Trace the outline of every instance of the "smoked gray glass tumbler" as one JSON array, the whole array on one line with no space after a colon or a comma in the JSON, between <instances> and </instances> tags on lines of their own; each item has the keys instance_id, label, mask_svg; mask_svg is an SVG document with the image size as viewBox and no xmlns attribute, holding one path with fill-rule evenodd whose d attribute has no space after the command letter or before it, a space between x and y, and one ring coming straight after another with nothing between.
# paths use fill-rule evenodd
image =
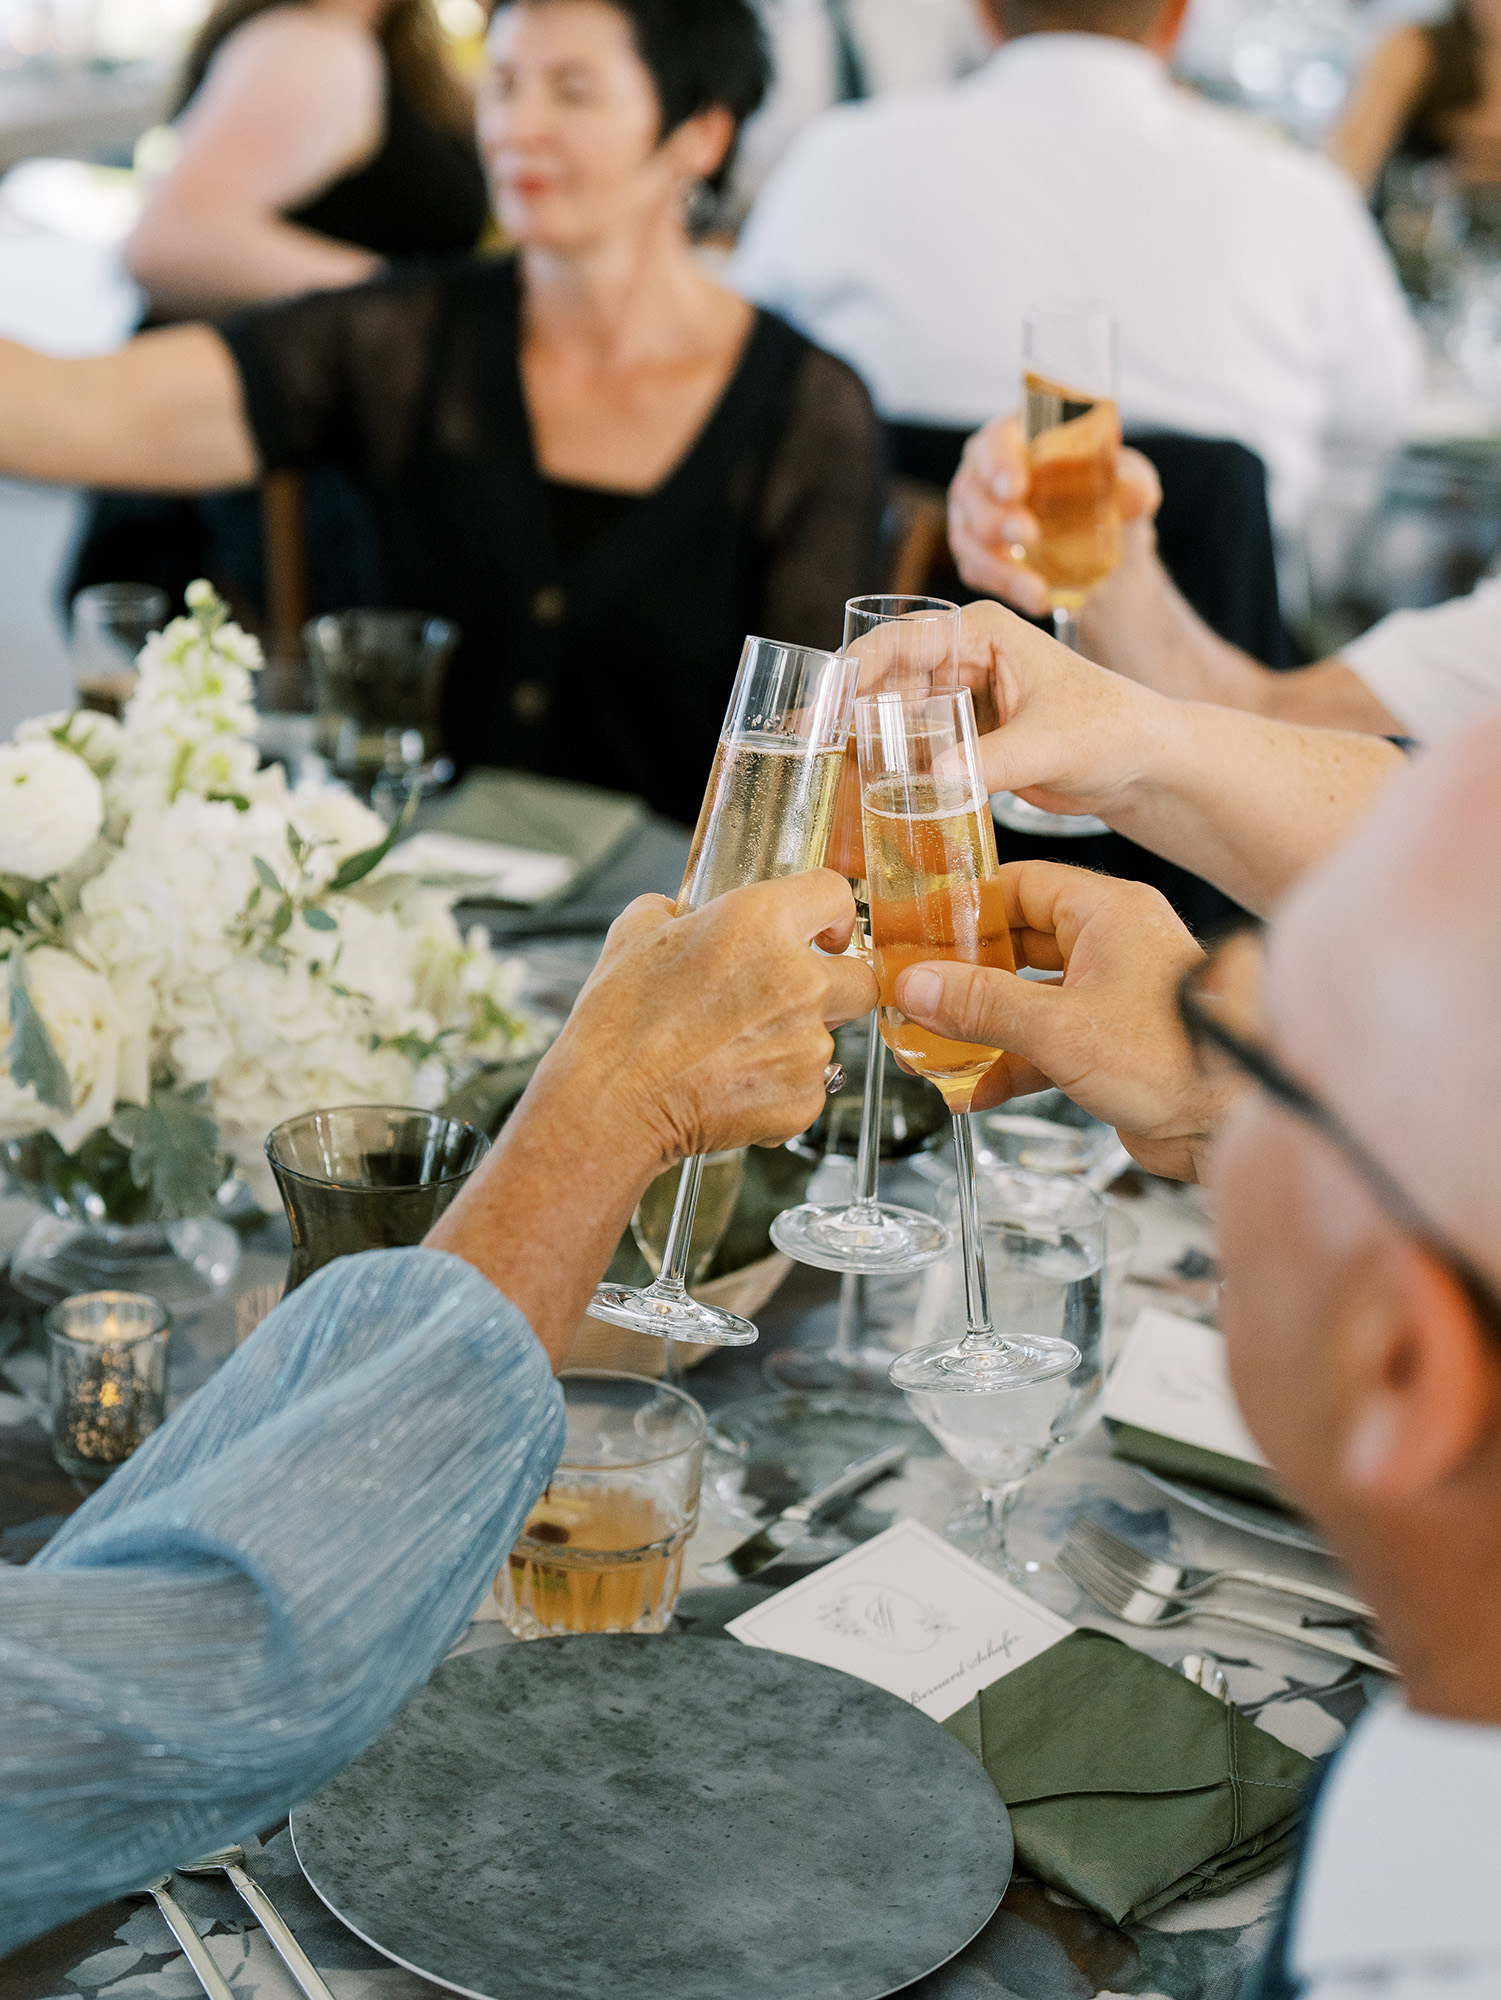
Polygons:
<instances>
[{"instance_id":1,"label":"smoked gray glass tumbler","mask_svg":"<svg viewBox=\"0 0 1501 2000\"><path fill-rule=\"evenodd\" d=\"M294 1243L286 1284L288 1292L333 1259L369 1250L415 1246L453 1200L488 1150L489 1141L478 1128L444 1114L406 1107L353 1106L314 1111L283 1123L271 1132L265 1148L286 1208Z\"/></svg>"}]
</instances>

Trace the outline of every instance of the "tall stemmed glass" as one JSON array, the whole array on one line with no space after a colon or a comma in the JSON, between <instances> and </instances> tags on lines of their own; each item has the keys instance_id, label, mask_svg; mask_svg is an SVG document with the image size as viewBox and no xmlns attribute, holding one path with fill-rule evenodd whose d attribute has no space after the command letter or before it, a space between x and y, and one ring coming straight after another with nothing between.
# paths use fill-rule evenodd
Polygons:
<instances>
[{"instance_id":1,"label":"tall stemmed glass","mask_svg":"<svg viewBox=\"0 0 1501 2000\"><path fill-rule=\"evenodd\" d=\"M820 866L824 859L848 740L859 665L847 657L752 637L746 640L678 898L677 913L682 916L739 887ZM753 1322L690 1298L685 1273L704 1160L695 1157L683 1168L658 1275L648 1288L601 1283L588 1310L590 1316L663 1338L722 1345L748 1345L759 1336Z\"/></svg>"},{"instance_id":2,"label":"tall stemmed glass","mask_svg":"<svg viewBox=\"0 0 1501 2000\"><path fill-rule=\"evenodd\" d=\"M873 1021L868 1043L856 1173L856 1199L847 1204L804 1203L777 1216L770 1233L777 1247L800 1262L845 1274L896 1275L918 1271L945 1255L953 1242L947 1227L927 1213L879 1200L878 1187L885 1047ZM960 610L950 601L914 596L876 596L851 599L845 609L844 650L859 663L861 695L877 690L915 694L958 685ZM853 735L848 746L839 803L826 863L850 880L859 912L858 949L869 951L869 898L861 813L858 757ZM836 1373L859 1367L849 1334L855 1318L852 1289L842 1305L836 1346L823 1355L778 1358L778 1376L791 1382L794 1368L834 1366Z\"/></svg>"},{"instance_id":3,"label":"tall stemmed glass","mask_svg":"<svg viewBox=\"0 0 1501 2000\"><path fill-rule=\"evenodd\" d=\"M1029 311L1023 322L1024 424L1029 460L1028 505L1039 523L1040 537L1026 549L1028 565L1049 585L1053 631L1060 642L1078 651L1078 613L1089 593L1118 565L1123 550L1116 487L1116 462L1122 438L1116 400L1118 336L1115 320L1097 307L1061 305ZM1093 815L1048 813L1011 794L1000 794L994 807L1001 822L1016 831L1075 838L1109 830Z\"/></svg>"},{"instance_id":4,"label":"tall stemmed glass","mask_svg":"<svg viewBox=\"0 0 1501 2000\"><path fill-rule=\"evenodd\" d=\"M914 697L883 693L858 700L856 714L875 970L880 985L881 1033L906 1064L936 1083L953 1116L967 1323L965 1331L900 1355L890 1370L890 1381L909 1395L950 1400L995 1396L995 1428L1007 1425L1002 1395L1066 1377L1080 1364L1079 1350L1068 1341L1027 1331L1013 1339L998 1333L990 1317L969 1112L976 1085L1001 1052L992 1046L951 1040L906 1018L895 1002L895 980L919 961L950 960L1014 971L1014 960L970 693L967 689Z\"/></svg>"}]
</instances>

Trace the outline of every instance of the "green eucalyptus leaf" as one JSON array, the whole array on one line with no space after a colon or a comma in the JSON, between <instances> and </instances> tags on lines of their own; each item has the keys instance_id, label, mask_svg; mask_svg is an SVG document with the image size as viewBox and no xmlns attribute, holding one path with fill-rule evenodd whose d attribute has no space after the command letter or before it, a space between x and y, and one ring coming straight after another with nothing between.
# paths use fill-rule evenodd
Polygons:
<instances>
[{"instance_id":1,"label":"green eucalyptus leaf","mask_svg":"<svg viewBox=\"0 0 1501 2000\"><path fill-rule=\"evenodd\" d=\"M68 1115L73 1111L72 1093L67 1073L46 1027L31 998L25 979L23 951L11 953L9 1005L11 1036L8 1068L17 1086L33 1085L41 1103Z\"/></svg>"},{"instance_id":2,"label":"green eucalyptus leaf","mask_svg":"<svg viewBox=\"0 0 1501 2000\"><path fill-rule=\"evenodd\" d=\"M254 867L257 875L263 886L275 893L281 893L282 885L274 871L263 858L256 856L254 860Z\"/></svg>"},{"instance_id":3,"label":"green eucalyptus leaf","mask_svg":"<svg viewBox=\"0 0 1501 2000\"><path fill-rule=\"evenodd\" d=\"M108 1128L111 1137L129 1149L131 1178L138 1187L151 1189L153 1211L162 1219L196 1216L211 1211L224 1174L217 1123L207 1108L208 1084L199 1084L184 1089L155 1091L148 1106L119 1107Z\"/></svg>"},{"instance_id":4,"label":"green eucalyptus leaf","mask_svg":"<svg viewBox=\"0 0 1501 2000\"><path fill-rule=\"evenodd\" d=\"M290 928L293 917L293 908L291 902L284 900L276 913L271 926L270 934L273 941L283 936Z\"/></svg>"},{"instance_id":5,"label":"green eucalyptus leaf","mask_svg":"<svg viewBox=\"0 0 1501 2000\"><path fill-rule=\"evenodd\" d=\"M316 906L309 906L303 909L304 922L312 929L323 932L332 932L338 929L337 920L326 911Z\"/></svg>"},{"instance_id":6,"label":"green eucalyptus leaf","mask_svg":"<svg viewBox=\"0 0 1501 2000\"><path fill-rule=\"evenodd\" d=\"M374 846L350 856L336 872L329 886L333 892L342 892L361 881L379 865L405 831L416 807L418 794L415 786L409 794L401 813L383 840Z\"/></svg>"}]
</instances>

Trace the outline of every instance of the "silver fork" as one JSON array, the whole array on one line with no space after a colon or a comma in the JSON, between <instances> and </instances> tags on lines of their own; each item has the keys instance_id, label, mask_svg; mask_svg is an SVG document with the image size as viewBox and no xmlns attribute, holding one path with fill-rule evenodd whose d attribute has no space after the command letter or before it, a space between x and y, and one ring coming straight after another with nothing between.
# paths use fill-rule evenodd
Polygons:
<instances>
[{"instance_id":1,"label":"silver fork","mask_svg":"<svg viewBox=\"0 0 1501 2000\"><path fill-rule=\"evenodd\" d=\"M1375 1615L1368 1606L1337 1591L1298 1579L1247 1568L1208 1570L1170 1563L1113 1534L1092 1518L1083 1514L1076 1516L1069 1530L1068 1540L1154 1593L1189 1600L1224 1582L1234 1582L1298 1598L1344 1612L1360 1622L1371 1622Z\"/></svg>"},{"instance_id":2,"label":"silver fork","mask_svg":"<svg viewBox=\"0 0 1501 2000\"><path fill-rule=\"evenodd\" d=\"M193 1876L223 1873L262 1926L268 1939L308 2000L334 2000L332 1993L265 1892L244 1867L244 1852L241 1846L231 1846L179 1867L179 1873Z\"/></svg>"},{"instance_id":3,"label":"silver fork","mask_svg":"<svg viewBox=\"0 0 1501 2000\"><path fill-rule=\"evenodd\" d=\"M152 1897L169 1929L180 1945L209 2000L233 2000L231 1989L186 1912L171 1893L171 1877L168 1873L144 1885L137 1894Z\"/></svg>"},{"instance_id":4,"label":"silver fork","mask_svg":"<svg viewBox=\"0 0 1501 2000\"><path fill-rule=\"evenodd\" d=\"M1345 1640L1314 1635L1305 1629L1254 1613L1208 1603L1193 1603L1147 1591L1133 1581L1066 1541L1058 1556L1059 1568L1106 1610L1130 1625L1152 1628L1173 1626L1194 1618L1206 1618L1267 1634L1395 1676L1397 1669L1383 1657Z\"/></svg>"}]
</instances>

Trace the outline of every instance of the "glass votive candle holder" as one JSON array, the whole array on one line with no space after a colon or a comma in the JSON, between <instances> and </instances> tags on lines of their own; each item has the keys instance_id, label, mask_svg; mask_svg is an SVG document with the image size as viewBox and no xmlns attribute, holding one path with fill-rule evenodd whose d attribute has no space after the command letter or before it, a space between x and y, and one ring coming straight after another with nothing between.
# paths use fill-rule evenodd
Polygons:
<instances>
[{"instance_id":1,"label":"glass votive candle holder","mask_svg":"<svg viewBox=\"0 0 1501 2000\"><path fill-rule=\"evenodd\" d=\"M560 1461L494 1585L502 1621L520 1639L588 1633L661 1633L670 1621L681 1587L684 1548L697 1523L706 1422L697 1401L668 1383L611 1371L567 1370L559 1374L568 1427Z\"/></svg>"},{"instance_id":2,"label":"glass votive candle holder","mask_svg":"<svg viewBox=\"0 0 1501 2000\"><path fill-rule=\"evenodd\" d=\"M79 1477L103 1479L164 1422L170 1316L153 1296L114 1290L74 1295L51 1308L45 1319L49 1348L49 1407L54 1457L65 1470Z\"/></svg>"}]
</instances>

